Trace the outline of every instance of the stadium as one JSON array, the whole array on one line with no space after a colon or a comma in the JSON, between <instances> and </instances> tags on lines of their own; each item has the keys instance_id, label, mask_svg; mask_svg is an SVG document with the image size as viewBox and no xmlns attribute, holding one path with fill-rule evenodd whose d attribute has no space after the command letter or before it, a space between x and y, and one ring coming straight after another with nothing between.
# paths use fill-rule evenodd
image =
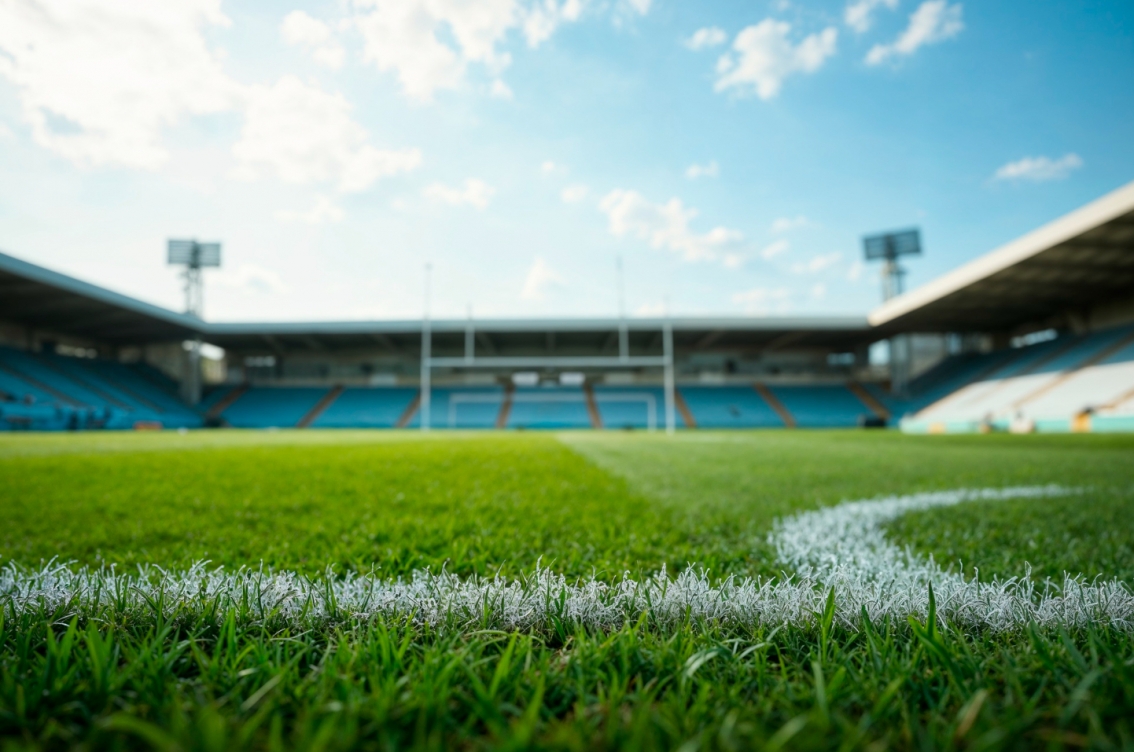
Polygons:
<instances>
[{"instance_id":1,"label":"stadium","mask_svg":"<svg viewBox=\"0 0 1134 752\"><path fill-rule=\"evenodd\" d=\"M0 752L544 751L1134 750L1134 139L1134 4L970 3L959 0L802 0L744 3L655 0L354 0L343 2L0 0L0 260Z\"/></svg>"},{"instance_id":2,"label":"stadium","mask_svg":"<svg viewBox=\"0 0 1134 752\"><path fill-rule=\"evenodd\" d=\"M832 428L894 424L909 432L1037 431L1044 432L1130 431L1134 426L1134 186L1129 184L860 317L812 317L346 322L214 323L155 307L6 256L0 256L0 330L3 334L0 426L8 430L149 427L512 429ZM895 355L884 367L869 362L870 347L883 341ZM222 349L223 357L212 362L194 356L194 341Z\"/></svg>"},{"instance_id":3,"label":"stadium","mask_svg":"<svg viewBox=\"0 0 1134 752\"><path fill-rule=\"evenodd\" d=\"M1129 184L859 318L667 318L220 324L162 309L6 255L0 257L4 470L0 637L0 734L47 747L122 745L167 748L366 748L380 738L391 745L592 748L762 745L819 748L865 742L907 748L914 733L929 739L1005 744L1004 729L1020 728L1024 745L1104 746L1129 734L1133 610L1129 441L1085 444L1085 435L1042 445L988 433L1122 433L1134 428L1134 185ZM896 356L880 367L868 354L880 341Z\"/></svg>"}]
</instances>

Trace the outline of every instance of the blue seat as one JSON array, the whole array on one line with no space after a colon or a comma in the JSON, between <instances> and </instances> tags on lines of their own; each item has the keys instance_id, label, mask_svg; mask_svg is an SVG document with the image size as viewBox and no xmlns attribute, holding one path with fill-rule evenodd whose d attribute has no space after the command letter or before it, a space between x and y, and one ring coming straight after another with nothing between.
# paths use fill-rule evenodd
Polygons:
<instances>
[{"instance_id":1,"label":"blue seat","mask_svg":"<svg viewBox=\"0 0 1134 752\"><path fill-rule=\"evenodd\" d=\"M702 428L762 428L783 427L783 421L778 415L751 386L699 386L681 386L679 390L697 425Z\"/></svg>"},{"instance_id":2,"label":"blue seat","mask_svg":"<svg viewBox=\"0 0 1134 752\"><path fill-rule=\"evenodd\" d=\"M507 424L507 428L540 429L557 429L590 428L592 424L587 406L585 393L578 387L542 386L536 387L515 389L513 401Z\"/></svg>"},{"instance_id":3,"label":"blue seat","mask_svg":"<svg viewBox=\"0 0 1134 752\"><path fill-rule=\"evenodd\" d=\"M809 386L779 385L768 387L795 419L797 425L802 428L858 427L861 417L874 415L872 411L865 405L843 384Z\"/></svg>"},{"instance_id":4,"label":"blue seat","mask_svg":"<svg viewBox=\"0 0 1134 752\"><path fill-rule=\"evenodd\" d=\"M330 389L320 387L255 387L250 389L223 411L221 417L234 427L257 428L280 427L294 427L319 401Z\"/></svg>"},{"instance_id":5,"label":"blue seat","mask_svg":"<svg viewBox=\"0 0 1134 752\"><path fill-rule=\"evenodd\" d=\"M413 388L385 387L348 387L342 392L312 424L312 427L327 428L393 428L416 397L418 390Z\"/></svg>"}]
</instances>

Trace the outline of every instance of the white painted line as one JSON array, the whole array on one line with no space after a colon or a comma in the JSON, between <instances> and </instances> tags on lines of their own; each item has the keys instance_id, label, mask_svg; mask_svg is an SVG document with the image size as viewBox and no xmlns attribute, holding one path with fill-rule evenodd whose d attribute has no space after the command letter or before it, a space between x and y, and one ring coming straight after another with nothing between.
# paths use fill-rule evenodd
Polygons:
<instances>
[{"instance_id":1,"label":"white painted line","mask_svg":"<svg viewBox=\"0 0 1134 752\"><path fill-rule=\"evenodd\" d=\"M230 606L242 608L246 620L306 625L330 621L356 622L383 615L411 617L419 622L460 628L541 629L560 623L604 629L616 628L648 612L652 622L666 627L689 618L766 625L813 623L833 588L838 621L854 629L863 610L873 619L927 617L929 583L933 584L939 618L967 626L1011 631L1029 623L1063 625L1107 624L1129 629L1134 625L1134 594L1120 581L1089 583L1067 576L1061 584L1038 583L1028 577L979 584L943 570L887 542L880 525L907 512L969 501L1059 495L1074 492L1056 487L962 490L853 502L792 517L777 524L771 539L784 563L798 571L791 579L774 581L730 578L715 585L705 573L688 570L671 579L664 571L642 580L625 578L608 583L591 579L572 581L544 569L518 579L461 577L419 571L409 580L392 581L356 574L310 578L291 572L210 569L202 562L180 573L149 566L127 576L109 568L94 569L51 564L35 571L9 564L0 571L0 608L26 612L44 607L61 619L77 614L99 618L117 612L151 613L158 603L165 615L214 613Z\"/></svg>"}]
</instances>

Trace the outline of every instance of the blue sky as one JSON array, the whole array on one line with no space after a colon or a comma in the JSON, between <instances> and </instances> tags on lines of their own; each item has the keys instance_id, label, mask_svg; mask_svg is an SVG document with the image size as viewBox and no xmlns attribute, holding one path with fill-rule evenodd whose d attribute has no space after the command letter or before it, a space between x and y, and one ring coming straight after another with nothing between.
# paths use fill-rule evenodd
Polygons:
<instances>
[{"instance_id":1,"label":"blue sky","mask_svg":"<svg viewBox=\"0 0 1134 752\"><path fill-rule=\"evenodd\" d=\"M163 263L166 237L223 241L226 267L207 273L206 316L213 320L402 318L421 315L424 264L433 266L434 316L608 315L617 312L616 258L624 260L628 311L637 315L866 313L880 298L877 269L859 263L862 233L920 225L927 253L910 263L910 284L919 284L1134 179L1134 6L1128 2L1002 3L941 0L678 2L671 0L351 0L288 5L263 2L88 0L0 1L0 250L172 308L182 306L176 273Z\"/></svg>"}]
</instances>

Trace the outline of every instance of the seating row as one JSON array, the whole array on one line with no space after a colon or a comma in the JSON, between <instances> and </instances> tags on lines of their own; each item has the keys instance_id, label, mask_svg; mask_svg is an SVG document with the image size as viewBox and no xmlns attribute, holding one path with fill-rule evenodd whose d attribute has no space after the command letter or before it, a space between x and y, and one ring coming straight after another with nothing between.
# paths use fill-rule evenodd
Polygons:
<instances>
[{"instance_id":1,"label":"seating row","mask_svg":"<svg viewBox=\"0 0 1134 752\"><path fill-rule=\"evenodd\" d=\"M981 427L1008 428L1015 422L1048 427L1054 430L1069 430L1077 417L1092 414L1103 416L1134 416L1134 327L1124 326L1078 335L1065 335L1043 343L1008 351L997 359L988 358L985 364L991 366L977 378L920 407L906 423L911 430L928 430L931 425L942 430L976 430Z\"/></svg>"},{"instance_id":2,"label":"seating row","mask_svg":"<svg viewBox=\"0 0 1134 752\"><path fill-rule=\"evenodd\" d=\"M126 364L108 360L66 357L51 353L35 353L0 346L0 430L30 428L45 430L59 430L83 428L131 428L138 424L159 424L165 427L199 427L202 423L201 416L178 399L174 382L152 367L142 364Z\"/></svg>"},{"instance_id":3,"label":"seating row","mask_svg":"<svg viewBox=\"0 0 1134 752\"><path fill-rule=\"evenodd\" d=\"M497 427L518 429L625 428L643 429L665 425L665 391L659 386L597 386L590 390L558 386L506 389L501 387L435 388L430 392L430 428L484 429ZM419 428L423 416L417 389L402 387L346 387L332 400L327 400L330 389L318 387L256 387L248 389L218 413L227 425L250 428L291 427L306 419L312 428ZM728 428L784 427L786 419L752 386L694 386L680 386L675 417L677 427ZM874 411L843 384L806 386L770 386L766 389L799 427L848 427L858 425ZM233 387L223 387L207 395L200 408L207 411L232 396ZM316 408L322 403L327 403L320 413Z\"/></svg>"}]
</instances>

